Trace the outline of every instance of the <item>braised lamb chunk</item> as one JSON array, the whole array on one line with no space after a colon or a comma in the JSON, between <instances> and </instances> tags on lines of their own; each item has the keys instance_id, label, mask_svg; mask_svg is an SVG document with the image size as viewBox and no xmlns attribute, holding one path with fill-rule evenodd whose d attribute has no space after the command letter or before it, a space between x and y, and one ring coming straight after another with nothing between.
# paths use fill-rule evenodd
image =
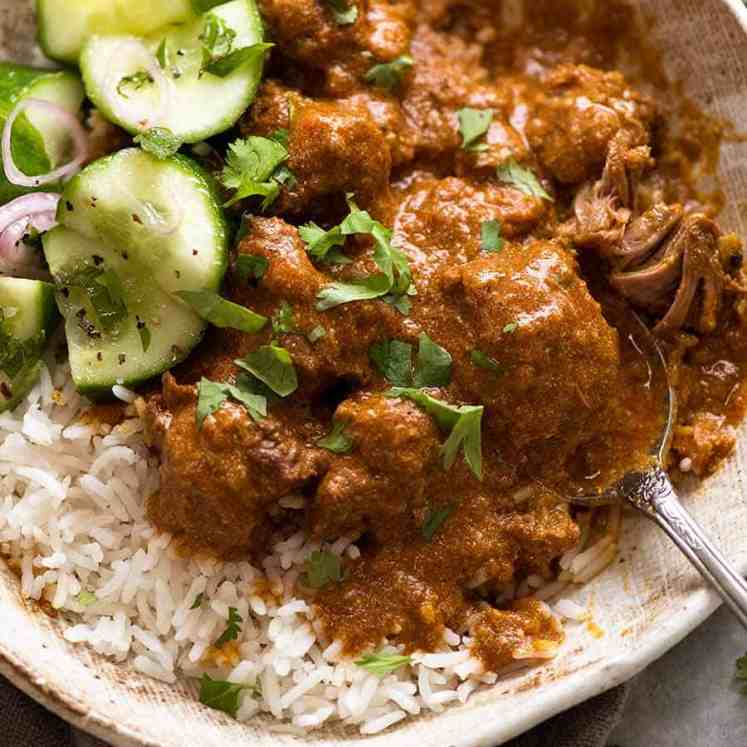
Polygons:
<instances>
[{"instance_id":1,"label":"braised lamb chunk","mask_svg":"<svg viewBox=\"0 0 747 747\"><path fill-rule=\"evenodd\" d=\"M479 398L486 406L486 422L493 436L499 438L507 459L520 461L533 455L539 460L542 443L553 450L557 467L577 446L581 438L594 429L601 409L613 394L620 363L617 332L605 321L602 311L579 276L573 256L558 242L537 241L523 247L508 245L500 254L491 254L444 271L444 282L460 314L465 315L473 336L470 345L495 361L495 369L466 364L456 367L467 401Z\"/></svg>"},{"instance_id":2,"label":"braised lamb chunk","mask_svg":"<svg viewBox=\"0 0 747 747\"><path fill-rule=\"evenodd\" d=\"M290 89L270 81L264 85L249 115L242 124L242 133L267 136L279 129L288 129L288 165L295 180L284 189L273 209L282 212L299 212L318 207L326 198L335 197L338 204L344 202L345 193L353 193L361 205L367 206L376 194L386 190L389 179L391 160L387 140L365 103L355 101L311 100Z\"/></svg>"},{"instance_id":3,"label":"braised lamb chunk","mask_svg":"<svg viewBox=\"0 0 747 747\"><path fill-rule=\"evenodd\" d=\"M561 65L547 76L530 107L531 115L525 131L542 166L562 184L578 184L598 176L607 157L611 141L622 130L627 131L629 147L643 146L649 143L649 131L656 117L656 110L653 102L628 86L623 76L617 72L604 72L582 65Z\"/></svg>"},{"instance_id":4,"label":"braised lamb chunk","mask_svg":"<svg viewBox=\"0 0 747 747\"><path fill-rule=\"evenodd\" d=\"M269 317L277 316L285 308L290 318L285 325L291 328L279 330L279 340L290 353L297 371L301 388L297 396L316 396L342 380L359 385L368 383L374 375L368 353L369 347L378 339L400 336L404 318L390 305L375 300L343 305L323 312L316 309L318 292L334 278L314 267L296 228L279 219L254 217L249 223L247 234L238 246L238 255L261 257L267 261L267 269L258 284L232 283L231 298ZM322 329L324 335L312 341L313 331Z\"/></svg>"},{"instance_id":5,"label":"braised lamb chunk","mask_svg":"<svg viewBox=\"0 0 747 747\"><path fill-rule=\"evenodd\" d=\"M228 402L198 426L196 419L196 387L179 385L171 374L165 374L162 395L151 398L142 410L148 435L161 457L161 489L149 500L148 513L156 525L181 537L193 546L212 549L225 557L240 556L248 551L261 549L267 538L266 518L277 499L299 490L320 476L326 468L330 456L323 450L308 446L291 418L271 416L255 422L244 407Z\"/></svg>"},{"instance_id":6,"label":"braised lamb chunk","mask_svg":"<svg viewBox=\"0 0 747 747\"><path fill-rule=\"evenodd\" d=\"M345 432L352 441L351 454L337 461L323 479L314 497L310 524L313 532L322 537L336 537L349 532L359 533L371 529L379 541L396 538L413 519L413 512L425 505L427 480L437 466L441 436L431 418L410 402L374 394L362 394L343 402L337 409L334 418L336 423L344 424Z\"/></svg>"},{"instance_id":7,"label":"braised lamb chunk","mask_svg":"<svg viewBox=\"0 0 747 747\"><path fill-rule=\"evenodd\" d=\"M345 23L335 18L336 9L323 0L260 0L260 8L271 37L277 45L280 54L295 62L320 70L324 74L326 94L336 96L344 96L350 93L369 69L378 62L388 62L408 52L410 40L413 9L409 0L362 2L358 0L350 0Z\"/></svg>"},{"instance_id":8,"label":"braised lamb chunk","mask_svg":"<svg viewBox=\"0 0 747 747\"><path fill-rule=\"evenodd\" d=\"M689 470L700 477L713 473L724 458L732 453L736 444L736 431L727 421L724 416L710 413L698 413L691 424L678 426L674 431L673 448L681 456L690 460Z\"/></svg>"}]
</instances>

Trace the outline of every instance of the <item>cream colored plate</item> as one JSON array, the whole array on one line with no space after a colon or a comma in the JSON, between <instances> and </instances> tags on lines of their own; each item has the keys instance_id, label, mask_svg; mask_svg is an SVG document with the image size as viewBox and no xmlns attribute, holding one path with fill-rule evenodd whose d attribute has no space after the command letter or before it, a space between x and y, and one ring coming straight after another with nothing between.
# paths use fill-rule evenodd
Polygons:
<instances>
[{"instance_id":1,"label":"cream colored plate","mask_svg":"<svg viewBox=\"0 0 747 747\"><path fill-rule=\"evenodd\" d=\"M54 621L25 607L14 575L0 565L0 672L40 702L74 724L119 746L214 747L226 745L261 747L307 743L320 747L365 745L455 747L493 747L558 712L626 680L670 648L705 619L717 607L717 601L659 530L636 516L625 521L622 559L576 595L583 602L591 600L595 620L605 634L596 640L581 626L572 631L561 655L546 667L504 680L466 705L410 720L385 733L369 738L331 728L303 739L271 733L269 721L257 721L247 728L199 705L190 688L161 685L63 641ZM660 40L671 77L685 81L687 91L705 108L733 120L741 130L747 130L747 12L739 0L644 0L642 10L658 19L653 30ZM747 570L747 489L743 474L747 437L744 429L737 454L722 471L686 500L693 512L742 570ZM33 22L30 0L0 0L0 47L3 57L20 61L40 60L31 42ZM728 144L724 147L721 174L730 206L723 217L724 225L747 237L742 213L747 193L747 145Z\"/></svg>"}]
</instances>

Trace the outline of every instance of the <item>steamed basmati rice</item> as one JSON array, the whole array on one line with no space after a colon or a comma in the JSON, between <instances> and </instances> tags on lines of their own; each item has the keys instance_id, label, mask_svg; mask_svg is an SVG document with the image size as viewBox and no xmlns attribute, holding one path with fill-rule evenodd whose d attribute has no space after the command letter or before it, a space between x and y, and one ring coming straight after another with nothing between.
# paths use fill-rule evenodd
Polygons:
<instances>
[{"instance_id":1,"label":"steamed basmati rice","mask_svg":"<svg viewBox=\"0 0 747 747\"><path fill-rule=\"evenodd\" d=\"M145 499L158 489L158 464L143 442L142 426L133 409L134 393L118 385L113 394L128 404L128 418L115 428L81 418L88 404L74 391L67 364L52 365L17 411L0 415L0 552L19 568L22 595L74 614L75 622L64 629L65 638L118 661L129 660L136 671L170 684L180 676L197 677L204 675L250 686L242 694L237 719L247 721L263 710L282 720L296 734L338 719L355 726L364 734L373 734L425 709L440 711L450 702L466 702L475 691L496 681L469 652L469 638L447 629L441 651L412 656L412 663L381 679L341 657L340 643L323 639L307 602L293 597L293 588L306 558L321 545L298 533L278 543L259 569L246 562L223 563L203 557L181 557L169 535L157 533L145 518ZM597 568L615 545L609 538L602 546L569 553L560 565L575 577L588 575L587 559ZM244 619L238 640L218 650L210 646L225 628L231 607ZM552 612L560 619L583 620L586 610L568 600L557 602ZM326 547L328 551L353 558L360 554L353 537L343 537ZM529 577L518 592L547 598L540 577ZM569 582L557 582L558 592ZM510 600L514 587L503 594Z\"/></svg>"}]
</instances>

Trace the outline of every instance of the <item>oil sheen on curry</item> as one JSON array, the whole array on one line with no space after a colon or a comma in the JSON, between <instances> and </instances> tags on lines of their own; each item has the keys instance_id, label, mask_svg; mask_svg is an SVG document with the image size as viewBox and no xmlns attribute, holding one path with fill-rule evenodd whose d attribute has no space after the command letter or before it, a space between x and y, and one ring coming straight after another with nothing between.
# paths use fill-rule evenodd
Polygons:
<instances>
[{"instance_id":1,"label":"oil sheen on curry","mask_svg":"<svg viewBox=\"0 0 747 747\"><path fill-rule=\"evenodd\" d=\"M262 0L261 9L274 47L265 81L241 125L243 136L282 137L290 155L280 197L264 213L253 198L233 207L243 224L226 285L225 296L274 322L257 335L214 328L190 360L164 377L162 390L140 401L153 446L162 458L162 488L148 505L151 521L180 538L186 550L260 559L274 540L303 528L321 541L356 536L362 556L331 565L322 554L297 589L314 601L327 637L341 639L349 655L379 645L384 637L411 650L437 648L445 627L469 632L474 650L493 671L511 660L520 641L557 641L562 634L536 601L501 605L502 592L530 576L555 579L558 559L595 519L568 506L567 497L605 486L645 459L661 428L660 390L636 341L639 315L664 344L681 405L672 458L673 469L708 475L734 447L734 424L741 418L743 369L746 359L741 242L715 222L722 197L700 194L695 176L713 164L721 128L675 96L637 32L632 11L623 3L533 2L518 24L509 1L355 0L356 20L340 25L330 5L316 0ZM258 359L277 374L256 386L267 399L266 413L251 409L251 395L237 385ZM616 67L643 59L646 75L631 64L628 79Z\"/></svg>"}]
</instances>

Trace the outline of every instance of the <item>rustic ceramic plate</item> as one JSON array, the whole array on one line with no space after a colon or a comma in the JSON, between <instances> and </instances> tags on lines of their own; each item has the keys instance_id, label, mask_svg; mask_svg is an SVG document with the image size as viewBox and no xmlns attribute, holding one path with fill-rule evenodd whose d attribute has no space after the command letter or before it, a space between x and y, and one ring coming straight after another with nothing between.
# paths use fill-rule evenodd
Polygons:
<instances>
[{"instance_id":1,"label":"rustic ceramic plate","mask_svg":"<svg viewBox=\"0 0 747 747\"><path fill-rule=\"evenodd\" d=\"M365 738L351 732L330 728L302 739L273 732L270 720L243 726L199 705L190 686L167 687L63 641L57 622L23 604L15 576L0 563L0 672L31 696L72 723L118 746L211 747L228 744L261 747L307 743L320 747L354 747L358 745L398 747L427 744L436 747L493 747L556 713L628 679L683 638L716 608L717 601L657 528L634 515L625 521L621 559L575 596L590 606L603 635L595 638L583 626L572 629L560 656L548 665L501 681L466 704L408 721L381 735ZM734 121L740 131L747 130L747 11L739 0L642 0L641 7L664 54L664 63L672 79L684 81L686 91L705 109ZM747 486L742 470L747 451L746 427L736 454L718 474L687 496L688 505L739 568L747 571ZM39 63L41 58L33 43L32 0L0 0L0 58ZM743 217L747 191L747 145L726 144L723 151L720 174L730 205L723 218L725 226L747 237L747 222Z\"/></svg>"}]
</instances>

